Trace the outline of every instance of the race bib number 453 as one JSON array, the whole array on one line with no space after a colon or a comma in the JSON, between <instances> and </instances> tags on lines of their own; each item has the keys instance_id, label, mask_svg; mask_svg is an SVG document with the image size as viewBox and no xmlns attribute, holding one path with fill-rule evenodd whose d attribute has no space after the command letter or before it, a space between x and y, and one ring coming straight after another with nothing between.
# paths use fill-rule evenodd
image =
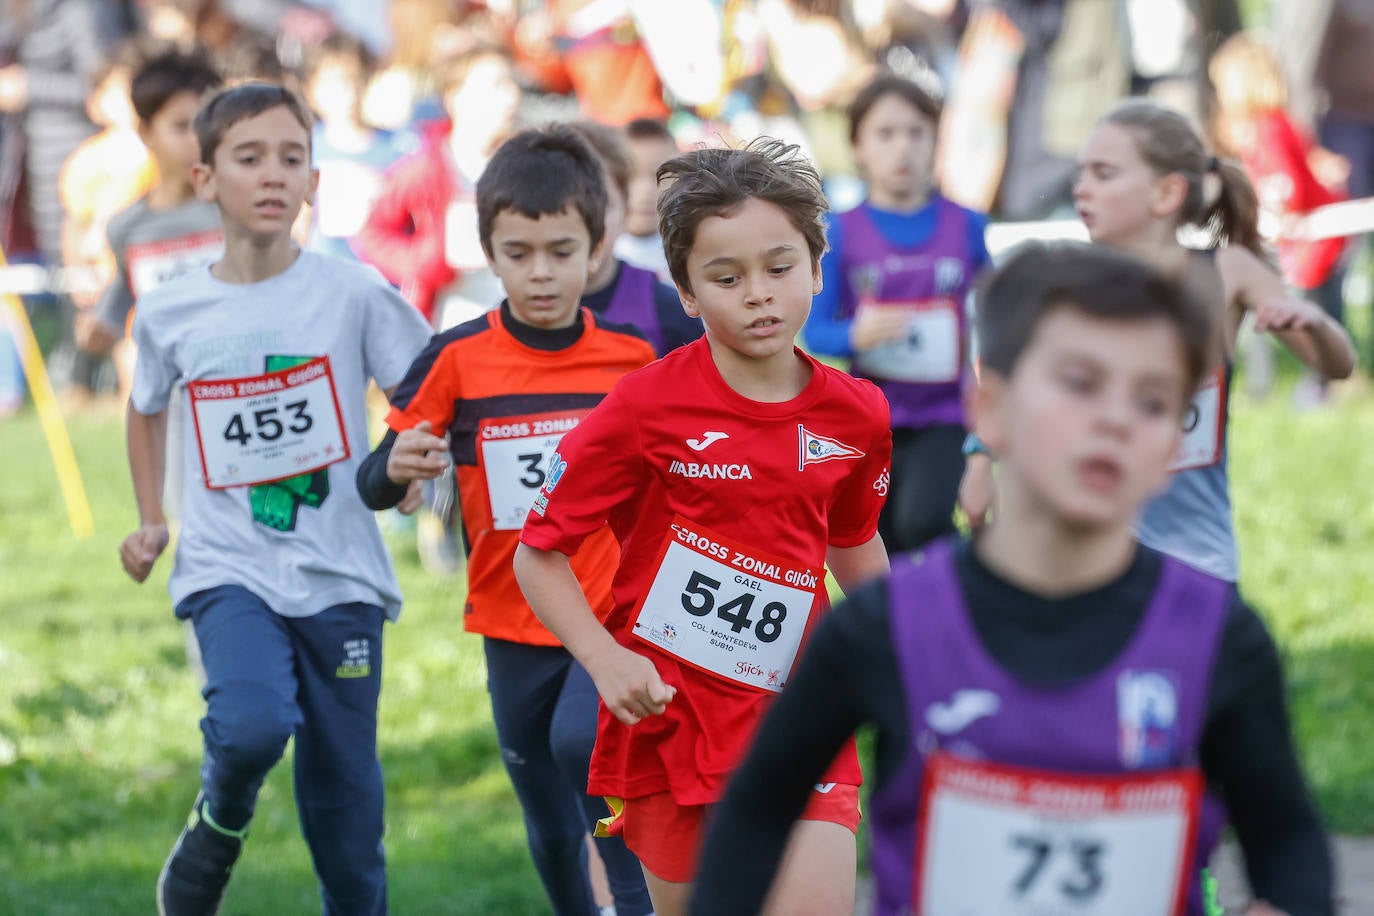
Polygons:
<instances>
[{"instance_id":1,"label":"race bib number 453","mask_svg":"<svg viewBox=\"0 0 1374 916\"><path fill-rule=\"evenodd\" d=\"M1071 913L1077 916L1159 916L1184 912L1201 791L1201 775L1194 769L1098 776L1050 773L964 760L938 752L927 760L922 797L914 891L918 916L1034 916Z\"/></svg>"},{"instance_id":2,"label":"race bib number 453","mask_svg":"<svg viewBox=\"0 0 1374 916\"><path fill-rule=\"evenodd\" d=\"M670 528L651 588L637 607L634 635L695 667L731 681L764 691L780 692L787 681L815 605L824 572L742 546L678 515Z\"/></svg>"},{"instance_id":3,"label":"race bib number 453","mask_svg":"<svg viewBox=\"0 0 1374 916\"><path fill-rule=\"evenodd\" d=\"M291 368L252 377L191 381L187 387L207 487L214 489L268 483L316 470L348 458L349 450L328 356L322 356Z\"/></svg>"}]
</instances>

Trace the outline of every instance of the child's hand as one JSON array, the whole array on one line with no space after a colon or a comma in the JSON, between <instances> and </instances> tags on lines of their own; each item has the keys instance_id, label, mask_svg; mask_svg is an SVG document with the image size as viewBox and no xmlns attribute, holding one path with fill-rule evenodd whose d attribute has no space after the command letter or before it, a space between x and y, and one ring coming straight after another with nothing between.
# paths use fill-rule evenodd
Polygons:
<instances>
[{"instance_id":1,"label":"child's hand","mask_svg":"<svg viewBox=\"0 0 1374 916\"><path fill-rule=\"evenodd\" d=\"M387 461L386 472L389 479L395 484L407 484L413 481L438 478L448 466L448 440L432 435L430 421L423 421L414 427L398 434Z\"/></svg>"},{"instance_id":2,"label":"child's hand","mask_svg":"<svg viewBox=\"0 0 1374 916\"><path fill-rule=\"evenodd\" d=\"M169 533L166 523L160 524L146 524L126 538L121 545L120 551L121 562L126 573L138 583L144 582L150 573L154 563L169 543Z\"/></svg>"},{"instance_id":3,"label":"child's hand","mask_svg":"<svg viewBox=\"0 0 1374 916\"><path fill-rule=\"evenodd\" d=\"M1289 298L1265 300L1255 310L1255 323L1254 327L1257 332L1270 332L1284 330L1307 330L1322 323L1325 313L1317 306L1307 301Z\"/></svg>"},{"instance_id":4,"label":"child's hand","mask_svg":"<svg viewBox=\"0 0 1374 916\"><path fill-rule=\"evenodd\" d=\"M852 347L857 351L867 350L875 346L903 335L913 315L913 310L890 306L860 307L851 325L850 338Z\"/></svg>"},{"instance_id":5,"label":"child's hand","mask_svg":"<svg viewBox=\"0 0 1374 916\"><path fill-rule=\"evenodd\" d=\"M677 689L664 683L651 660L617 644L613 649L591 661L586 666L604 703L616 718L627 726L632 726L648 716L662 714L675 695Z\"/></svg>"},{"instance_id":6,"label":"child's hand","mask_svg":"<svg viewBox=\"0 0 1374 916\"><path fill-rule=\"evenodd\" d=\"M405 494L395 507L402 515L410 515L423 505L425 501L425 496L422 481L413 479L408 486Z\"/></svg>"}]
</instances>

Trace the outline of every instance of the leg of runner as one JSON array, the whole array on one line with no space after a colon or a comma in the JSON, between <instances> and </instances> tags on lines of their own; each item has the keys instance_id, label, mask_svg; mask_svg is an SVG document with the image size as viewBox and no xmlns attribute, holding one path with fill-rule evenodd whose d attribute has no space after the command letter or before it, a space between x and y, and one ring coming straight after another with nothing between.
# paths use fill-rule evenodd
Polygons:
<instances>
[{"instance_id":1,"label":"leg of runner","mask_svg":"<svg viewBox=\"0 0 1374 916\"><path fill-rule=\"evenodd\" d=\"M654 908L655 916L687 916L692 884L688 882L672 882L660 879L644 868L644 876Z\"/></svg>"},{"instance_id":2,"label":"leg of runner","mask_svg":"<svg viewBox=\"0 0 1374 916\"><path fill-rule=\"evenodd\" d=\"M855 904L857 856L856 834L843 825L827 821L801 820L794 826L778 873L764 909L765 916L824 916L853 913Z\"/></svg>"}]
</instances>

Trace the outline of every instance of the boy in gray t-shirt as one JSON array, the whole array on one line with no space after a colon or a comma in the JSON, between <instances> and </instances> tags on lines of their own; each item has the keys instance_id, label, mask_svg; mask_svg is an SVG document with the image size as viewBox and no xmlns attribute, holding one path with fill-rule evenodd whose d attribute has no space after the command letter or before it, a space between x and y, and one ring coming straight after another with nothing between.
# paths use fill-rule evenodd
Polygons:
<instances>
[{"instance_id":1,"label":"boy in gray t-shirt","mask_svg":"<svg viewBox=\"0 0 1374 916\"><path fill-rule=\"evenodd\" d=\"M111 219L106 231L117 272L101 295L77 338L84 349L100 354L113 349L123 392L132 385L133 349L122 343L135 301L172 278L192 268L207 265L223 252L223 238L218 211L213 204L197 200L190 175L199 154L191 124L204 93L221 85L219 75L204 55L169 51L151 58L136 70L130 84L130 96L138 121L138 132L157 167L158 179L146 195Z\"/></svg>"},{"instance_id":2,"label":"boy in gray t-shirt","mask_svg":"<svg viewBox=\"0 0 1374 916\"><path fill-rule=\"evenodd\" d=\"M132 329L139 357L128 416L129 455L141 526L121 544L121 561L132 579L143 582L170 539L162 506L162 451L172 388L184 384L182 524L169 588L178 616L192 619L207 675L201 792L157 882L158 912L165 915L216 913L247 832L262 782L294 736L296 797L302 826L320 880L325 913L384 914L388 901L383 851L383 783L376 745L384 621L400 613L400 591L374 519L351 484L368 447L364 394L370 379L388 391L397 384L430 335L422 318L369 267L296 249L290 226L318 180L310 164L310 113L293 93L275 84L250 83L222 92L203 107L194 121L202 156L192 175L199 198L219 206L226 245L222 259L171 281L140 299ZM418 486L401 504L412 509L419 503Z\"/></svg>"}]
</instances>

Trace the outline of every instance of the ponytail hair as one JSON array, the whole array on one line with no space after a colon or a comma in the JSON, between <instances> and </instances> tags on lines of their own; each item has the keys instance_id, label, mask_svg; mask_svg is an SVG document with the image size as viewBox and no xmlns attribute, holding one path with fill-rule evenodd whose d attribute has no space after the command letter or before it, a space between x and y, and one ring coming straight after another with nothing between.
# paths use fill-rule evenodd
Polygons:
<instances>
[{"instance_id":1,"label":"ponytail hair","mask_svg":"<svg viewBox=\"0 0 1374 916\"><path fill-rule=\"evenodd\" d=\"M1137 152L1158 175L1179 174L1187 181L1187 191L1179 214L1180 223L1200 227L1208 233L1213 247L1224 244L1240 245L1267 263L1272 263L1272 257L1265 247L1258 226L1259 208L1257 194L1245 172L1235 162L1219 160L1208 152L1197 132L1181 113L1144 99L1130 99L1115 106L1104 115L1102 121L1125 128L1136 139Z\"/></svg>"}]
</instances>

